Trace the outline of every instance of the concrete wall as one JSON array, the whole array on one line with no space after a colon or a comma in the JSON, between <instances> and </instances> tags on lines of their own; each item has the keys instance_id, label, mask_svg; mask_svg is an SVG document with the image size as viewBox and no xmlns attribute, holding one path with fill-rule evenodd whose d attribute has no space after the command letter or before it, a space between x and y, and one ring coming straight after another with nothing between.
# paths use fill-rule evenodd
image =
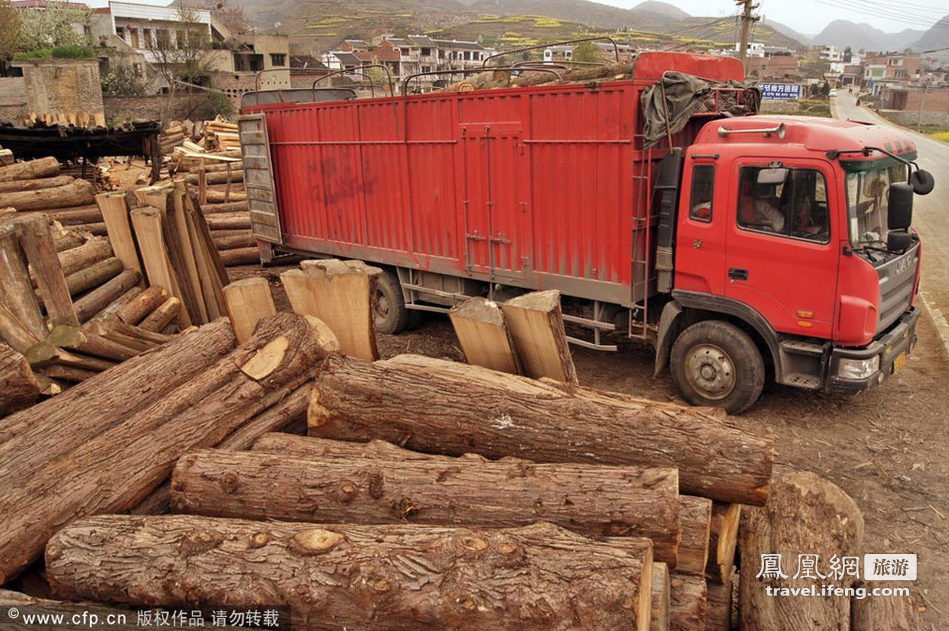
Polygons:
<instances>
[{"instance_id":1,"label":"concrete wall","mask_svg":"<svg viewBox=\"0 0 949 631\"><path fill-rule=\"evenodd\" d=\"M133 120L162 120L162 115L169 103L167 95L156 95L154 96L128 97L104 97L104 101L106 117L109 122ZM202 120L212 116L207 93L202 93L178 95L173 100L166 117L166 121L183 119Z\"/></svg>"},{"instance_id":2,"label":"concrete wall","mask_svg":"<svg viewBox=\"0 0 949 631\"><path fill-rule=\"evenodd\" d=\"M94 115L104 112L98 61L93 60L40 59L18 61L13 64L22 68L29 111L39 115L72 113Z\"/></svg>"},{"instance_id":3,"label":"concrete wall","mask_svg":"<svg viewBox=\"0 0 949 631\"><path fill-rule=\"evenodd\" d=\"M800 105L797 100L780 101L774 100L763 100L761 104L761 113L776 114L795 114L799 109Z\"/></svg>"}]
</instances>

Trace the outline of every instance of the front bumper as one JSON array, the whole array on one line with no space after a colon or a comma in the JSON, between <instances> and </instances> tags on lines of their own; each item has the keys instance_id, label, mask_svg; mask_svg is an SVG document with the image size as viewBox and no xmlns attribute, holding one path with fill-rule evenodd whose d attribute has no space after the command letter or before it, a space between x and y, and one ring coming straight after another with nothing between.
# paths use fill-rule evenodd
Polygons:
<instances>
[{"instance_id":1,"label":"front bumper","mask_svg":"<svg viewBox=\"0 0 949 631\"><path fill-rule=\"evenodd\" d=\"M900 368L895 364L911 352L916 342L916 327L920 314L919 310L913 307L902 316L890 330L864 348L858 349L836 347L832 349L824 389L831 392L844 393L855 393L864 391L881 383ZM868 376L858 379L840 378L840 360L871 360L875 357L879 357L879 368Z\"/></svg>"}]
</instances>

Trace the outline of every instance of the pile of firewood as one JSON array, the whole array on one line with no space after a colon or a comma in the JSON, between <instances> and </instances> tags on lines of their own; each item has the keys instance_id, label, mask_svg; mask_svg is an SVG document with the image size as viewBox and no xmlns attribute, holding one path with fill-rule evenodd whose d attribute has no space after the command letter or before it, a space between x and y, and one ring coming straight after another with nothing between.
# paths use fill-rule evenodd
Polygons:
<instances>
[{"instance_id":1,"label":"pile of firewood","mask_svg":"<svg viewBox=\"0 0 949 631\"><path fill-rule=\"evenodd\" d=\"M203 127L205 139L205 145L208 149L235 152L239 152L240 146L238 127L236 123L230 123L220 116L210 121L205 121Z\"/></svg>"},{"instance_id":2,"label":"pile of firewood","mask_svg":"<svg viewBox=\"0 0 949 631\"><path fill-rule=\"evenodd\" d=\"M12 208L22 215L44 213L61 224L96 235L105 235L105 228L101 214L94 201L95 187L91 182L68 175L60 174L60 164L53 156L0 167L0 209Z\"/></svg>"}]
</instances>

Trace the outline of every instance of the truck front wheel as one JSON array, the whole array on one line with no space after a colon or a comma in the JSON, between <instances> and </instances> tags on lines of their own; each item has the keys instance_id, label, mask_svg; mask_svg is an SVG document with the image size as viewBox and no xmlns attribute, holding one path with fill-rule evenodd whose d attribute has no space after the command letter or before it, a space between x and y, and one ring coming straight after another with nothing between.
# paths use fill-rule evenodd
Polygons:
<instances>
[{"instance_id":1,"label":"truck front wheel","mask_svg":"<svg viewBox=\"0 0 949 631\"><path fill-rule=\"evenodd\" d=\"M756 402L764 388L765 366L759 350L749 335L733 324L723 321L713 320L692 324L680 334L672 346L670 362L673 381L684 398L693 405L720 407L733 414L744 412Z\"/></svg>"},{"instance_id":2,"label":"truck front wheel","mask_svg":"<svg viewBox=\"0 0 949 631\"><path fill-rule=\"evenodd\" d=\"M380 333L389 334L395 334L404 330L410 322L410 316L409 311L406 307L400 283L395 273L385 269L377 281L375 292L372 298L372 309L374 320L375 330Z\"/></svg>"}]
</instances>

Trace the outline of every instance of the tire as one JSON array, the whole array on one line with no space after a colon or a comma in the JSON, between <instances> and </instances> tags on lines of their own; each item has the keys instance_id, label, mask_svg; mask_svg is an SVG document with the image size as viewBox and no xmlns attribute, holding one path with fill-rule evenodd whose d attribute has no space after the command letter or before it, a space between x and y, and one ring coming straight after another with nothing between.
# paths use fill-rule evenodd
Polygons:
<instances>
[{"instance_id":1,"label":"tire","mask_svg":"<svg viewBox=\"0 0 949 631\"><path fill-rule=\"evenodd\" d=\"M765 366L760 352L749 335L733 324L718 319L694 324L683 331L674 342L671 351L670 364L673 381L680 393L690 404L723 408L730 414L739 414L750 408L759 398L763 389L765 377Z\"/></svg>"},{"instance_id":2,"label":"tire","mask_svg":"<svg viewBox=\"0 0 949 631\"><path fill-rule=\"evenodd\" d=\"M387 334L395 334L404 330L409 323L410 319L409 311L406 307L400 283L395 273L386 269L377 281L375 293L373 297L372 306L375 328L377 332Z\"/></svg>"}]
</instances>

